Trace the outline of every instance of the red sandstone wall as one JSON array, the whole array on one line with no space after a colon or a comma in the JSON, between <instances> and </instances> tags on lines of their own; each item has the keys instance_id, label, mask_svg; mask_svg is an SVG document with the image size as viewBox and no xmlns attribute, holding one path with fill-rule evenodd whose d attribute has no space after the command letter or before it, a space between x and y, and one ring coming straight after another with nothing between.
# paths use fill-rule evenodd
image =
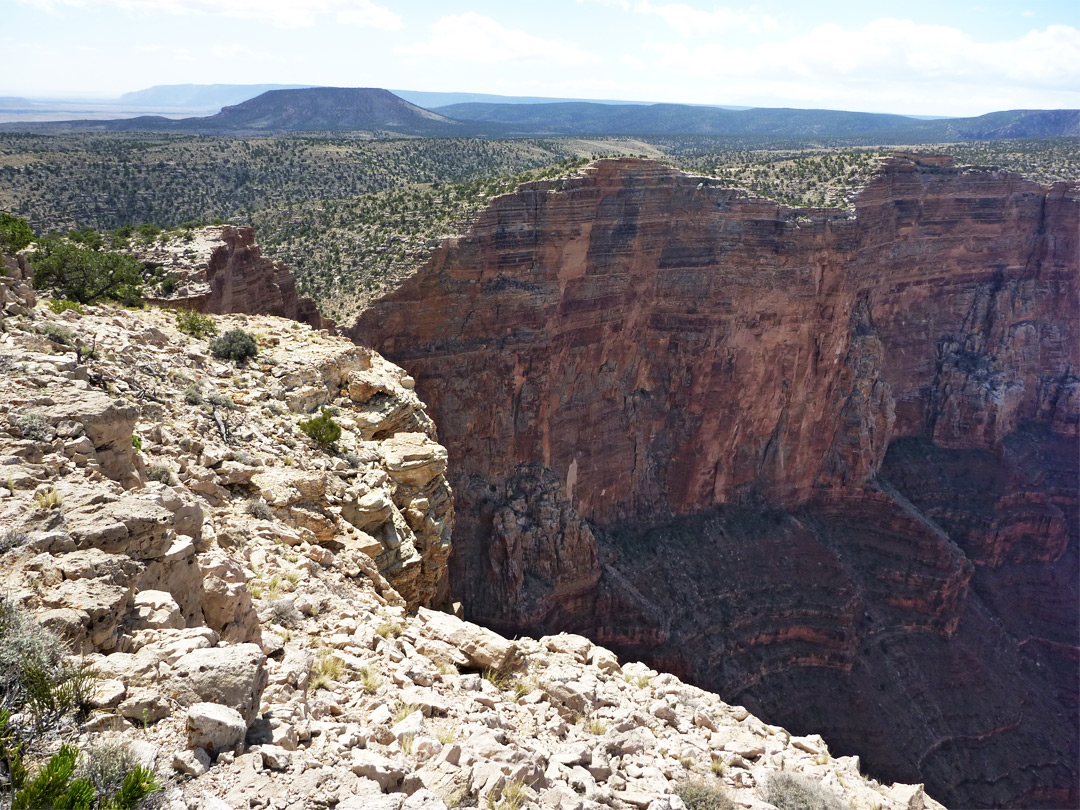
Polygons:
<instances>
[{"instance_id":1,"label":"red sandstone wall","mask_svg":"<svg viewBox=\"0 0 1080 810\"><path fill-rule=\"evenodd\" d=\"M786 208L643 160L603 160L577 179L530 184L493 202L466 237L445 243L423 269L363 314L349 333L411 371L450 452L458 516L452 585L472 616L506 629L577 629L628 653L646 656L807 729L826 723L840 743L902 779L928 778L947 801L967 806L1065 804L1077 801L1075 695L1077 593L1067 574L1078 545L1075 447L1080 399L1080 192L1076 183L1045 188L1007 173L956 168L949 160L901 156L888 160L857 201L855 214ZM1024 768L1007 786L990 771ZM1069 607L1052 620L1039 604ZM994 484L972 489L964 476Z\"/></svg>"}]
</instances>

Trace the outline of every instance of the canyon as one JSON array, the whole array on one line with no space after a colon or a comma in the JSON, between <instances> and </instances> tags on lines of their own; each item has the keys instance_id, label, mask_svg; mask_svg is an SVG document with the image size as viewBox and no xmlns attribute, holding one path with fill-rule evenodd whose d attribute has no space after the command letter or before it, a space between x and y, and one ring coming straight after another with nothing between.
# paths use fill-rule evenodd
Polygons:
<instances>
[{"instance_id":1,"label":"canyon","mask_svg":"<svg viewBox=\"0 0 1080 810\"><path fill-rule=\"evenodd\" d=\"M600 160L577 177L532 183L494 199L465 236L446 240L423 267L342 331L410 372L447 448L456 515L449 588L471 619L505 633L570 631L709 689L797 732L819 731L836 751L856 754L878 779L925 782L929 793L952 807L1066 807L1078 803L1078 440L1080 420L1080 184L1043 186L998 170L957 166L947 157L898 153L885 160L850 210L789 208L643 159Z\"/></svg>"}]
</instances>

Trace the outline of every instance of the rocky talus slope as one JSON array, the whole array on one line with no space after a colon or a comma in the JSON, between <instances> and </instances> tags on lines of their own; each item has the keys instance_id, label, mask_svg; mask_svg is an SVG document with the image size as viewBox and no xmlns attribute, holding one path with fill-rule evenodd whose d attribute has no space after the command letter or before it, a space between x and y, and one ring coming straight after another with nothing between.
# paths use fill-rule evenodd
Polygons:
<instances>
[{"instance_id":1,"label":"rocky talus slope","mask_svg":"<svg viewBox=\"0 0 1080 810\"><path fill-rule=\"evenodd\" d=\"M880 785L860 775L858 758L833 758L819 736L795 736L676 678L627 661L577 635L511 640L435 608L445 606L453 506L446 476L447 457L407 374L368 350L280 317L234 315L216 317L218 329L243 328L257 336L260 354L243 369L213 359L205 342L180 333L169 310L98 306L56 315L34 300L21 263L11 260L0 283L4 330L0 333L0 593L65 640L97 672L89 720L60 732L85 750L109 740L122 742L168 781L163 806L170 809L427 810L461 806L682 809L675 790L689 778L726 789L737 807L765 809L769 776L782 771L800 774L858 808L913 810L940 808L918 785ZM325 405L344 430L334 453L319 447L298 428L301 419Z\"/></svg>"},{"instance_id":2,"label":"rocky talus slope","mask_svg":"<svg viewBox=\"0 0 1080 810\"><path fill-rule=\"evenodd\" d=\"M885 160L849 211L794 209L641 159L600 160L577 178L531 183L494 201L465 236L447 241L413 277L365 311L348 334L404 366L415 378L448 450L458 515L450 583L471 618L506 632L577 632L713 690L793 729L821 730L839 750L860 753L873 774L926 783L941 800L963 807L1075 807L1079 801L1077 689L1080 648L1078 444L1080 405L1080 186L1075 182L1044 187L1003 171L956 166L949 158L899 154Z\"/></svg>"}]
</instances>

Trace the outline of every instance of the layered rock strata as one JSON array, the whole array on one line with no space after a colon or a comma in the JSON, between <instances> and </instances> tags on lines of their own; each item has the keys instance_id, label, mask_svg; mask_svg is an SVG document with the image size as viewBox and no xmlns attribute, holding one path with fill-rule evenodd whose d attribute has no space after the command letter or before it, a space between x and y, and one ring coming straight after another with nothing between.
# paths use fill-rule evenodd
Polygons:
<instances>
[{"instance_id":1,"label":"layered rock strata","mask_svg":"<svg viewBox=\"0 0 1080 810\"><path fill-rule=\"evenodd\" d=\"M420 271L364 313L348 334L374 346L414 374L449 452L459 518L451 566L453 591L474 618L506 630L575 630L760 707L795 727L826 722L833 742L887 774L923 775L942 798L961 806L1071 806L1077 802L1076 622L1077 474L1076 468L1080 353L1080 189L1074 182L1045 188L1002 171L956 167L949 158L897 155L885 160L850 212L789 208L639 159L600 161L577 178L529 184L493 202L465 237L446 242ZM893 721L898 706L913 701L920 711Z\"/></svg>"},{"instance_id":2,"label":"layered rock strata","mask_svg":"<svg viewBox=\"0 0 1080 810\"><path fill-rule=\"evenodd\" d=\"M134 248L133 252L146 264L166 268L171 292L167 293L161 288L147 300L156 304L193 309L200 312L222 314L230 313L275 315L309 324L314 328L334 332L334 321L321 317L312 298L298 296L294 274L282 263L263 257L250 226L206 226L190 232L166 232L149 244Z\"/></svg>"},{"instance_id":3,"label":"layered rock strata","mask_svg":"<svg viewBox=\"0 0 1080 810\"><path fill-rule=\"evenodd\" d=\"M166 810L236 810L273 807L301 810L442 810L461 806L542 807L570 810L687 810L679 795L691 781L718 803L721 790L740 808L773 810L771 781L780 775L824 801L885 810L943 810L918 784L885 785L861 775L858 757L835 757L819 735L794 735L675 677L618 657L583 637L564 634L514 640L425 605L443 601L452 515L444 452L405 372L367 350L275 317L215 317L220 329L243 327L258 336L260 354L243 369L214 361L200 342L178 332L169 312L100 306L54 316L23 296L24 313L8 319L0 350L0 598L69 642L76 661L93 666L92 713L62 734L91 761L102 750L157 771ZM574 514L524 478L507 490L521 519L536 523L538 550L555 535L542 527ZM298 428L304 414L326 404L344 430L336 448L320 448ZM61 740L41 733L25 752L32 770L42 766ZM63 330L102 353L90 359L44 337Z\"/></svg>"}]
</instances>

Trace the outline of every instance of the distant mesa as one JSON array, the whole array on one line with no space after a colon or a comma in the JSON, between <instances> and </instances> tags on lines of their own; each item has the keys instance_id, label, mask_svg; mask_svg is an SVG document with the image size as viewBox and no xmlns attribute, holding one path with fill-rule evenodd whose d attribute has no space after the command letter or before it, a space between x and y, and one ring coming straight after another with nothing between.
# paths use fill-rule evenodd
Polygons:
<instances>
[{"instance_id":1,"label":"distant mesa","mask_svg":"<svg viewBox=\"0 0 1080 810\"><path fill-rule=\"evenodd\" d=\"M623 136L703 136L766 139L846 139L858 143L926 143L943 141L1080 136L1080 110L1018 110L994 112L979 117L927 120L901 115L845 111L780 108L739 109L681 104L657 104L546 100L540 103L509 103L502 96L427 109L380 88L303 87L272 89L224 108L214 115L173 120L156 115L107 120L81 120L2 124L3 129L85 130L135 132L169 132L236 136L281 134L293 132L361 132L379 136L440 137ZM198 104L211 108L224 100L244 96L260 86L216 85L176 85L149 89L124 95L121 100L128 108L151 107L164 108ZM402 93L429 103L468 94Z\"/></svg>"},{"instance_id":2,"label":"distant mesa","mask_svg":"<svg viewBox=\"0 0 1080 810\"><path fill-rule=\"evenodd\" d=\"M172 120L159 116L142 116L134 118L111 120L54 122L34 124L7 124L6 128L27 129L62 129L129 132L168 132L215 135L260 135L293 132L354 131L380 134L431 137L451 137L481 134L488 135L501 130L498 126L458 122L405 101L386 90L375 88L320 88L271 90L241 103L226 107L215 115Z\"/></svg>"}]
</instances>

